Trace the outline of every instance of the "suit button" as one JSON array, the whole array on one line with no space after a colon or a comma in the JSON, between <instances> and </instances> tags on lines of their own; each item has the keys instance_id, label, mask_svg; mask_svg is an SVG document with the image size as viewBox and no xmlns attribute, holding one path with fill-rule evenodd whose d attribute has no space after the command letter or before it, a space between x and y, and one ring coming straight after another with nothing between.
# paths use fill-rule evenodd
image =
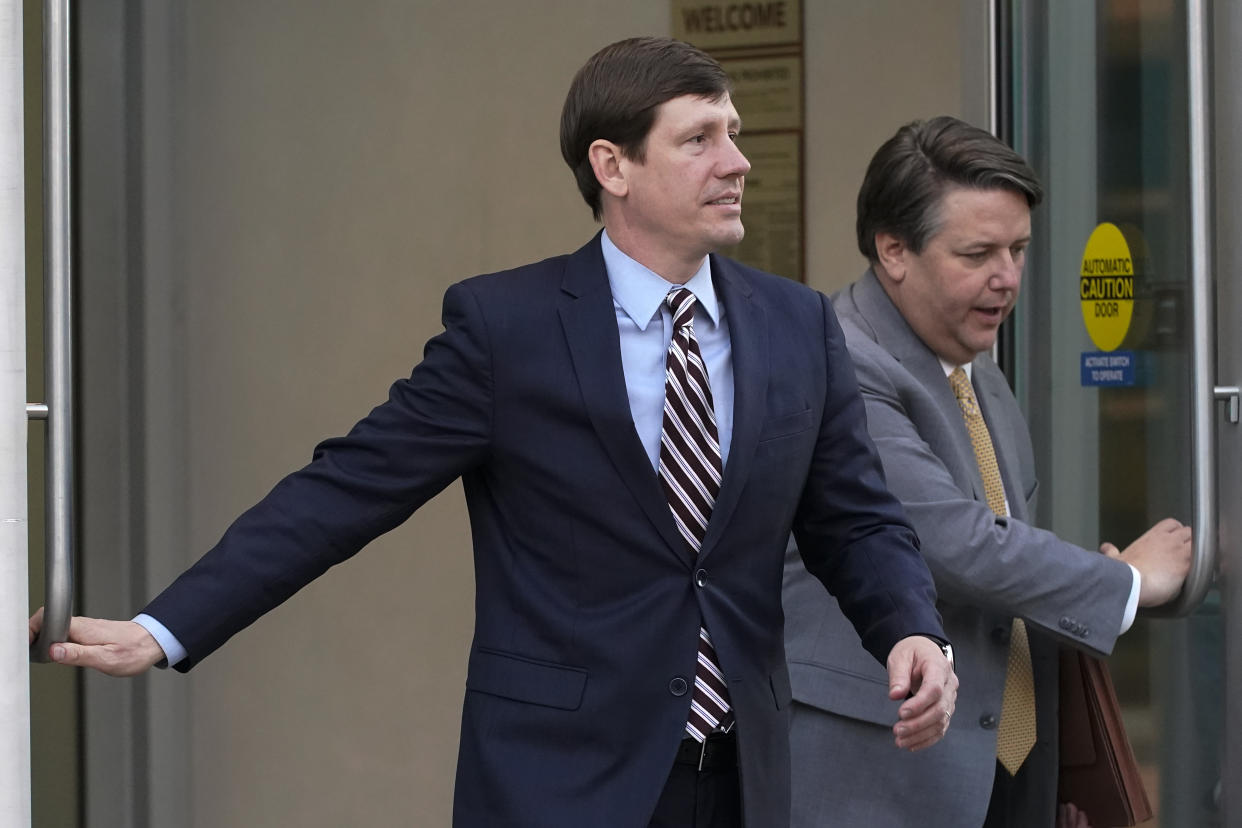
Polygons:
<instances>
[{"instance_id":1,"label":"suit button","mask_svg":"<svg viewBox=\"0 0 1242 828\"><path fill-rule=\"evenodd\" d=\"M1069 618L1064 616L1060 618L1058 623L1061 628L1067 630L1072 630L1074 626L1074 622Z\"/></svg>"},{"instance_id":2,"label":"suit button","mask_svg":"<svg viewBox=\"0 0 1242 828\"><path fill-rule=\"evenodd\" d=\"M997 626L992 629L991 634L995 643L1003 646L1009 643L1011 634L1010 627L1004 626Z\"/></svg>"},{"instance_id":3,"label":"suit button","mask_svg":"<svg viewBox=\"0 0 1242 828\"><path fill-rule=\"evenodd\" d=\"M995 729L997 725L997 717L990 713L980 716L979 723L981 727L988 730Z\"/></svg>"},{"instance_id":4,"label":"suit button","mask_svg":"<svg viewBox=\"0 0 1242 828\"><path fill-rule=\"evenodd\" d=\"M668 687L671 694L678 697L685 695L689 688L688 682L684 677L676 676L670 680Z\"/></svg>"},{"instance_id":5,"label":"suit button","mask_svg":"<svg viewBox=\"0 0 1242 828\"><path fill-rule=\"evenodd\" d=\"M697 587L701 588L705 587L707 580L707 572L703 569L699 569L695 575L695 583Z\"/></svg>"}]
</instances>

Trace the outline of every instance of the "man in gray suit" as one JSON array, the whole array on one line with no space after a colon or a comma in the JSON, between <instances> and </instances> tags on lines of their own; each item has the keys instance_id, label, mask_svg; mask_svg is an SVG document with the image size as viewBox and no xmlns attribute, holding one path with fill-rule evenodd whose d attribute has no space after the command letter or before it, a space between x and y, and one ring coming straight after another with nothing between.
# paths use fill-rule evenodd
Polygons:
<instances>
[{"instance_id":1,"label":"man in gray suit","mask_svg":"<svg viewBox=\"0 0 1242 828\"><path fill-rule=\"evenodd\" d=\"M883 670L863 651L849 623L802 566L791 543L785 578L786 643L795 701L792 722L793 826L1021 826L1086 825L1076 808L1057 804L1057 649L1063 643L1106 656L1139 607L1165 603L1178 592L1189 566L1191 530L1170 518L1159 523L1123 551L1104 543L1099 555L1034 527L1036 483L1030 434L1012 392L988 353L1018 294L1033 208L1043 195L1035 174L1022 158L991 135L951 117L908 124L880 148L868 168L858 199L858 246L871 265L861 278L833 298L864 395L869 433L878 446L890 488L902 501L922 540L922 550L935 579L947 633L954 644L960 684L954 726L937 746L926 751L892 751L889 731L896 705L876 690L887 682Z\"/></svg>"}]
</instances>

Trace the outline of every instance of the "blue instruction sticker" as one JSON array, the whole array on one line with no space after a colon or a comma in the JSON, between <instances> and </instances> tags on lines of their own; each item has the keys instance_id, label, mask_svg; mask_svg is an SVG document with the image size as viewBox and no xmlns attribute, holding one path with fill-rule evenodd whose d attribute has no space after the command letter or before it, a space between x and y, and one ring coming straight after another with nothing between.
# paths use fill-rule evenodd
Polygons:
<instances>
[{"instance_id":1,"label":"blue instruction sticker","mask_svg":"<svg viewBox=\"0 0 1242 828\"><path fill-rule=\"evenodd\" d=\"M1110 352L1085 352L1081 354L1081 386L1133 386L1136 382L1135 355L1133 351L1112 351Z\"/></svg>"}]
</instances>

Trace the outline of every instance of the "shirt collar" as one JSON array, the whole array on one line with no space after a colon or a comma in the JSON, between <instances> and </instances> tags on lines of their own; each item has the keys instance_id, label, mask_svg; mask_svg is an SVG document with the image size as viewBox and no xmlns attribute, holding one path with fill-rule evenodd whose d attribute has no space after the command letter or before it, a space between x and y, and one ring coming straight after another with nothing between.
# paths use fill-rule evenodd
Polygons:
<instances>
[{"instance_id":1,"label":"shirt collar","mask_svg":"<svg viewBox=\"0 0 1242 828\"><path fill-rule=\"evenodd\" d=\"M614 300L639 328L643 331L658 314L668 292L679 285L669 282L620 250L611 240L606 230L602 232L601 245L611 291ZM720 308L714 288L710 266L710 258L705 256L700 267L684 286L693 293L713 325L719 324Z\"/></svg>"},{"instance_id":2,"label":"shirt collar","mask_svg":"<svg viewBox=\"0 0 1242 828\"><path fill-rule=\"evenodd\" d=\"M965 373L968 379L973 381L973 376L972 369L973 363L967 363L961 366L955 365L943 359L938 357L938 360L947 378L956 368L961 367Z\"/></svg>"}]
</instances>

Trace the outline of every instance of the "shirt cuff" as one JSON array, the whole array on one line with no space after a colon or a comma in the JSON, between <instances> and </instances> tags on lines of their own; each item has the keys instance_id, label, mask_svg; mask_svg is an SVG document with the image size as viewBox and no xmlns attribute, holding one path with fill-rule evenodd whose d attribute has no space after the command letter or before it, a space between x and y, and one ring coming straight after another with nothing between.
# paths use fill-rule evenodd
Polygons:
<instances>
[{"instance_id":1,"label":"shirt cuff","mask_svg":"<svg viewBox=\"0 0 1242 828\"><path fill-rule=\"evenodd\" d=\"M1129 630L1135 620L1141 586L1141 575L1138 569L1132 565L1127 564L1131 569L1133 576L1131 592L1127 602L1121 626L1120 633L1123 634Z\"/></svg>"},{"instance_id":2,"label":"shirt cuff","mask_svg":"<svg viewBox=\"0 0 1242 828\"><path fill-rule=\"evenodd\" d=\"M160 622L143 612L131 619L148 631L161 647L165 655L165 662L155 665L161 669L177 664L187 656L187 651L175 636Z\"/></svg>"}]
</instances>

